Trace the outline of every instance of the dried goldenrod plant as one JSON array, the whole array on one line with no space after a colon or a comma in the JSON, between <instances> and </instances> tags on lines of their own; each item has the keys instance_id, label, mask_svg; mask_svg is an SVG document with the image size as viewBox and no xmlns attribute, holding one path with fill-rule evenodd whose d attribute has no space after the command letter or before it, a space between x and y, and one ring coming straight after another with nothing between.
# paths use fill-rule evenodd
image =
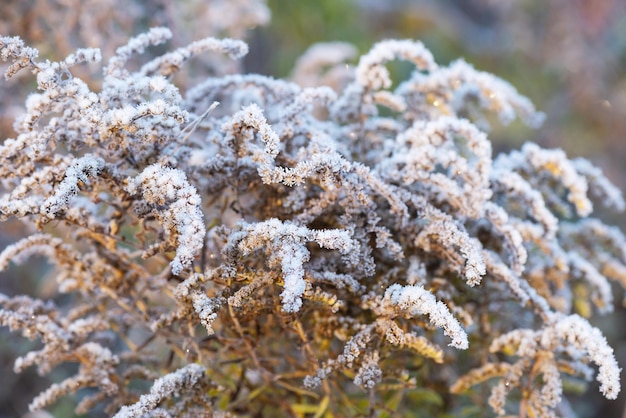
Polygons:
<instances>
[{"instance_id":1,"label":"dried goldenrod plant","mask_svg":"<svg viewBox=\"0 0 626 418\"><path fill-rule=\"evenodd\" d=\"M38 90L28 97L24 113L14 123L16 135L0 145L0 219L17 218L39 230L1 251L0 266L4 271L38 253L54 263L54 273L47 276L66 297L60 305L31 296L0 296L0 323L42 345L15 360L16 373L34 365L44 375L63 363L78 363L78 372L34 397L30 410L45 409L64 396L79 392L76 412L128 417L156 416L380 416L420 408L424 415L472 414L467 405L501 415L550 416L569 410L563 382L597 380L603 396L614 400L620 391L619 367L605 337L584 318L594 310L605 314L613 309L611 281L626 285L626 240L620 231L594 218L592 201L623 211L622 194L591 163L528 143L519 150L493 157L485 117L495 113L505 125L516 118L538 127L543 116L509 84L460 60L440 67L421 42L389 40L376 44L349 72L344 66L355 50L344 44L319 44L300 60L292 77L303 85L253 74L211 76L182 92L172 78L188 60L203 52L217 52L236 60L247 54L247 44L237 40L208 38L150 60L133 70L130 60L152 46L168 41L170 30L156 27L123 45L104 63L101 80L84 80L73 74L74 66L103 60L98 49L79 49L58 63L38 59L38 52L15 37L0 37L0 57L9 63L6 78L26 69L35 74ZM386 65L393 60L405 60L416 66L408 79L394 84ZM335 87L314 86L325 79Z\"/></svg>"}]
</instances>

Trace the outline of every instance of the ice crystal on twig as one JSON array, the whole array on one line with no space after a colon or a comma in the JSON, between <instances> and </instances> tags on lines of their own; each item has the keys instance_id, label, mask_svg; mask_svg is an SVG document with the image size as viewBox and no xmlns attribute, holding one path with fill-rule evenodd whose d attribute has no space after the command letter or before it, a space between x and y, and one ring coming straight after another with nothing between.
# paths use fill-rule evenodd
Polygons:
<instances>
[{"instance_id":1,"label":"ice crystal on twig","mask_svg":"<svg viewBox=\"0 0 626 418\"><path fill-rule=\"evenodd\" d=\"M132 405L123 407L113 416L117 418L130 418L143 416L155 410L163 400L189 392L198 391L199 382L204 378L204 368L197 364L190 364L174 372L157 379L152 386L149 393L141 396L138 402Z\"/></svg>"},{"instance_id":2,"label":"ice crystal on twig","mask_svg":"<svg viewBox=\"0 0 626 418\"><path fill-rule=\"evenodd\" d=\"M402 287L396 284L387 289L385 293L385 299L390 306L396 306L400 311L405 313L410 317L423 314L428 314L431 323L437 327L444 329L445 334L452 338L451 346L461 349L467 349L469 344L467 335L459 323L452 315L446 306L441 301L437 301L431 293L419 286L410 286Z\"/></svg>"},{"instance_id":3,"label":"ice crystal on twig","mask_svg":"<svg viewBox=\"0 0 626 418\"><path fill-rule=\"evenodd\" d=\"M148 167L138 176L128 180L127 191L132 194L140 193L147 203L154 206L155 212L160 219L170 244L176 249L176 256L170 263L173 273L177 275L181 273L184 268L188 268L193 260L202 248L205 234L205 230L202 213L200 208L201 200L195 188L189 184L185 175L182 171L157 164Z\"/></svg>"}]
</instances>

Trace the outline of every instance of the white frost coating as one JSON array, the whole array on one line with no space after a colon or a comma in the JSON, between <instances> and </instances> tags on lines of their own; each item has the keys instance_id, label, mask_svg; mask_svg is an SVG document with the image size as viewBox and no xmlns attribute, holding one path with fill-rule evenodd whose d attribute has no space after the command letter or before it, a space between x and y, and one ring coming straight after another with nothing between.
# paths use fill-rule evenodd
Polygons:
<instances>
[{"instance_id":1,"label":"white frost coating","mask_svg":"<svg viewBox=\"0 0 626 418\"><path fill-rule=\"evenodd\" d=\"M558 219L549 211L541 194L535 189L521 176L517 173L505 167L499 167L493 169L490 176L494 189L505 191L512 199L521 200L527 204L527 208L528 214L541 224L547 237L550 238L554 237L558 227Z\"/></svg>"},{"instance_id":2,"label":"white frost coating","mask_svg":"<svg viewBox=\"0 0 626 418\"><path fill-rule=\"evenodd\" d=\"M284 288L281 294L283 303L283 307L286 312L295 312L299 311L302 305L302 301L301 297L306 289L306 282L304 279L304 272L303 263L309 260L310 254L303 245L294 243L285 242L283 246L282 253L281 268L283 273L284 283Z\"/></svg>"},{"instance_id":3,"label":"white frost coating","mask_svg":"<svg viewBox=\"0 0 626 418\"><path fill-rule=\"evenodd\" d=\"M183 269L189 267L194 258L202 250L205 233L205 229L201 207L201 200L195 188L188 183L186 175L183 171L163 166L157 163L147 167L137 177L129 179L125 190L131 194L136 194L140 192L147 203L159 206L168 206L159 215L165 230L169 237L176 237L176 255L170 264L173 273L177 275L181 273Z\"/></svg>"},{"instance_id":4,"label":"white frost coating","mask_svg":"<svg viewBox=\"0 0 626 418\"><path fill-rule=\"evenodd\" d=\"M544 332L542 344L548 345L545 341L546 338L556 337L563 340L568 344L587 353L589 357L599 368L597 379L600 384L600 392L608 399L616 399L621 389L620 380L620 375L621 369L616 361L613 349L608 344L606 339L598 329L592 326L583 318L577 315L569 315L556 320L550 328L554 333ZM561 345L554 342L556 346Z\"/></svg>"},{"instance_id":5,"label":"white frost coating","mask_svg":"<svg viewBox=\"0 0 626 418\"><path fill-rule=\"evenodd\" d=\"M193 307L199 318L201 323L206 328L208 335L213 335L214 331L211 324L217 319L217 315L216 311L219 309L220 305L210 298L203 292L199 291L196 291L191 294L190 298L192 301Z\"/></svg>"},{"instance_id":6,"label":"white frost coating","mask_svg":"<svg viewBox=\"0 0 626 418\"><path fill-rule=\"evenodd\" d=\"M517 90L509 83L491 74L474 69L471 65L461 59L451 63L449 66L440 68L427 74L415 73L411 79L401 84L396 91L401 95L409 95L416 92L426 95L430 93L443 94L452 105L458 110L460 100L458 96L465 96L468 91L475 92L479 97L481 107L496 111L502 123L506 124L511 123L517 113L527 126L538 127L542 124L545 117L543 113L537 112L532 103L529 99L519 94ZM443 103L436 103L434 106L443 105Z\"/></svg>"},{"instance_id":7,"label":"white frost coating","mask_svg":"<svg viewBox=\"0 0 626 418\"><path fill-rule=\"evenodd\" d=\"M243 232L231 234L226 248L235 246L244 256L261 247L268 246L274 250L268 263L273 265L279 263L283 274L284 286L281 296L283 303L283 309L287 312L297 312L302 304L301 297L307 287L304 278L304 272L303 263L309 260L309 252L303 242L305 238L309 233L308 229L291 223L283 223L275 217L264 222L249 224L242 222L239 225Z\"/></svg>"},{"instance_id":8,"label":"white frost coating","mask_svg":"<svg viewBox=\"0 0 626 418\"><path fill-rule=\"evenodd\" d=\"M157 73L161 75L170 75L182 67L185 61L196 55L206 51L216 51L226 54L232 59L240 59L248 53L248 47L245 42L233 39L218 39L210 37L192 43L187 46L178 49L174 51L163 55L144 65L141 69L140 73L145 74L150 74Z\"/></svg>"},{"instance_id":9,"label":"white frost coating","mask_svg":"<svg viewBox=\"0 0 626 418\"><path fill-rule=\"evenodd\" d=\"M561 180L563 184L569 191L568 200L575 206L577 214L582 217L586 217L591 213L593 209L591 201L587 198L588 184L586 178L578 174L573 163L568 160L564 152L560 149L549 150L543 149L532 143L527 143L521 148L531 166L537 170L544 170L549 172Z\"/></svg>"},{"instance_id":10,"label":"white frost coating","mask_svg":"<svg viewBox=\"0 0 626 418\"><path fill-rule=\"evenodd\" d=\"M178 396L187 391L193 390L194 386L198 384L205 374L205 368L198 364L193 363L186 366L160 378L155 381L149 393L142 395L137 403L127 406L123 406L114 416L114 418L131 418L144 416L157 408L162 401L171 397Z\"/></svg>"},{"instance_id":11,"label":"white frost coating","mask_svg":"<svg viewBox=\"0 0 626 418\"><path fill-rule=\"evenodd\" d=\"M65 66L70 67L83 62L95 63L101 61L102 57L100 49L96 48L81 48L83 49L78 49L73 53L67 56L63 63Z\"/></svg>"},{"instance_id":12,"label":"white frost coating","mask_svg":"<svg viewBox=\"0 0 626 418\"><path fill-rule=\"evenodd\" d=\"M337 94L329 87L321 86L323 87L307 88L303 89L297 96L294 101L281 112L281 119L288 119L296 117L305 112L313 103L317 102L321 104L327 104L331 103L337 99Z\"/></svg>"},{"instance_id":13,"label":"white frost coating","mask_svg":"<svg viewBox=\"0 0 626 418\"><path fill-rule=\"evenodd\" d=\"M275 158L279 151L279 144L280 140L277 134L272 129L268 123L260 107L253 103L245 108L233 117L233 122L240 122L247 128L253 128L257 129L265 146L265 151L270 157Z\"/></svg>"},{"instance_id":14,"label":"white frost coating","mask_svg":"<svg viewBox=\"0 0 626 418\"><path fill-rule=\"evenodd\" d=\"M253 161L259 165L257 170L265 183L272 183L275 176L274 171L274 160L279 152L280 138L268 123L260 107L257 104L253 103L235 114L229 122L224 123L222 130L227 133L227 139L235 141L237 137L243 134L250 135L250 130L256 130L264 146L263 150L254 143L249 143L243 146L251 151Z\"/></svg>"},{"instance_id":15,"label":"white frost coating","mask_svg":"<svg viewBox=\"0 0 626 418\"><path fill-rule=\"evenodd\" d=\"M377 43L366 55L362 56L356 70L356 79L359 84L367 88L374 90L378 90L382 88L389 88L392 83L389 76L389 72L384 66L385 63L397 58L406 60L414 63L418 68L431 71L436 69L437 66L431 53L421 42L409 40L388 40Z\"/></svg>"},{"instance_id":16,"label":"white frost coating","mask_svg":"<svg viewBox=\"0 0 626 418\"><path fill-rule=\"evenodd\" d=\"M89 177L96 177L105 166L105 162L102 158L94 156L89 153L84 156L73 160L71 165L67 168L64 179L59 185L53 196L45 200L40 209L41 212L51 219L55 217L57 213L66 207L70 199L78 193L79 189L78 185L79 181L89 186Z\"/></svg>"},{"instance_id":17,"label":"white frost coating","mask_svg":"<svg viewBox=\"0 0 626 418\"><path fill-rule=\"evenodd\" d=\"M3 62L11 59L15 62L5 71L5 79L9 79L11 77L21 69L28 67L28 64L38 57L39 52L37 49L25 46L23 40L16 36L17 37L0 37L0 58Z\"/></svg>"},{"instance_id":18,"label":"white frost coating","mask_svg":"<svg viewBox=\"0 0 626 418\"><path fill-rule=\"evenodd\" d=\"M368 389L374 388L382 379L382 371L379 365L379 357L378 352L370 353L365 354L362 364L354 378L353 383Z\"/></svg>"},{"instance_id":19,"label":"white frost coating","mask_svg":"<svg viewBox=\"0 0 626 418\"><path fill-rule=\"evenodd\" d=\"M501 154L493 164L497 169L501 168L508 171L517 171L525 176L536 177L541 174L548 174L558 180L568 191L567 199L575 208L577 216L586 217L593 211L593 205L587 196L588 184L586 177L578 173L574 163L570 161L561 149L543 149L533 143L525 143L520 151L514 151L507 155Z\"/></svg>"},{"instance_id":20,"label":"white frost coating","mask_svg":"<svg viewBox=\"0 0 626 418\"><path fill-rule=\"evenodd\" d=\"M489 350L492 354L503 350L510 346L515 347L515 355L522 357L533 358L540 347L536 337L538 335L537 331L526 329L516 329L516 330L503 334L496 338L491 342Z\"/></svg>"},{"instance_id":21,"label":"white frost coating","mask_svg":"<svg viewBox=\"0 0 626 418\"><path fill-rule=\"evenodd\" d=\"M402 286L398 284L394 284L387 289L385 293L385 299L390 305L398 307L412 317L418 315L428 314L431 324L444 330L444 333L450 337L453 341L449 345L459 349L467 349L469 346L468 338L460 323L452 314L444 303L436 300L435 296L421 286L417 285Z\"/></svg>"},{"instance_id":22,"label":"white frost coating","mask_svg":"<svg viewBox=\"0 0 626 418\"><path fill-rule=\"evenodd\" d=\"M465 261L462 270L468 285L475 286L479 284L486 272L485 262L482 255L482 246L479 240L469 236L466 230L456 223L447 215L432 209L429 214L431 222L425 226L415 239L416 244L426 251L431 251L431 240L434 240L438 245L442 245L446 247L458 247L460 254Z\"/></svg>"},{"instance_id":23,"label":"white frost coating","mask_svg":"<svg viewBox=\"0 0 626 418\"><path fill-rule=\"evenodd\" d=\"M601 202L606 207L611 208L621 212L625 210L626 206L621 190L616 187L602 172L599 168L594 166L591 162L583 158L578 158L571 161L578 173L586 178L590 187L591 194L597 196Z\"/></svg>"},{"instance_id":24,"label":"white frost coating","mask_svg":"<svg viewBox=\"0 0 626 418\"><path fill-rule=\"evenodd\" d=\"M338 250L343 254L346 254L351 251L354 247L349 231L337 229L330 229L326 230L317 230L313 232L313 239L323 248Z\"/></svg>"},{"instance_id":25,"label":"white frost coating","mask_svg":"<svg viewBox=\"0 0 626 418\"><path fill-rule=\"evenodd\" d=\"M231 233L225 252L229 252L235 249L244 255L263 247L270 249L268 263L270 267L280 265L284 281L284 288L281 294L283 309L287 312L298 312L302 304L302 296L306 289L306 281L304 277L304 263L309 261L310 253L306 246L306 242L317 242L321 247L336 250L345 255L353 249L354 245L349 232L342 230L311 230L306 227L290 222L282 222L274 217L266 221L250 224L241 221L237 227L242 231Z\"/></svg>"},{"instance_id":26,"label":"white frost coating","mask_svg":"<svg viewBox=\"0 0 626 418\"><path fill-rule=\"evenodd\" d=\"M528 254L524 244L523 238L521 234L516 228L512 226L507 213L503 208L488 201L485 205L485 214L487 219L491 222L495 232L500 233L504 238L503 246L509 254L510 260L510 268L518 276L522 274L525 265L528 259Z\"/></svg>"},{"instance_id":27,"label":"white frost coating","mask_svg":"<svg viewBox=\"0 0 626 418\"><path fill-rule=\"evenodd\" d=\"M592 300L598 307L598 311L603 314L609 313L613 311L613 297L611 285L607 278L600 273L593 264L574 251L566 253L571 267L572 274L582 275L582 279L587 281L592 288Z\"/></svg>"},{"instance_id":28,"label":"white frost coating","mask_svg":"<svg viewBox=\"0 0 626 418\"><path fill-rule=\"evenodd\" d=\"M162 27L155 27L144 33L130 39L126 45L117 48L116 55L109 60L108 65L105 70L106 75L117 77L122 77L128 73L123 68L125 64L132 55L138 53L142 53L149 45L157 45L165 42L172 37L172 33L168 28Z\"/></svg>"},{"instance_id":29,"label":"white frost coating","mask_svg":"<svg viewBox=\"0 0 626 418\"><path fill-rule=\"evenodd\" d=\"M439 194L444 197L460 211L472 217L480 217L485 203L492 195L489 185L489 175L492 165L492 152L491 145L486 135L467 120L448 117L441 117L433 121L417 121L408 129L398 135L392 157L382 164L389 177L402 166L402 180L408 184L416 182L425 183L437 188ZM448 171L448 176L443 176L439 171L441 167Z\"/></svg>"},{"instance_id":30,"label":"white frost coating","mask_svg":"<svg viewBox=\"0 0 626 418\"><path fill-rule=\"evenodd\" d=\"M26 259L32 255L37 254L46 256L49 260L53 261L58 252L69 252L69 246L63 244L63 240L51 236L47 234L35 234L21 240L13 244L6 247L0 254L0 271L6 270L10 262L17 264L22 264Z\"/></svg>"}]
</instances>

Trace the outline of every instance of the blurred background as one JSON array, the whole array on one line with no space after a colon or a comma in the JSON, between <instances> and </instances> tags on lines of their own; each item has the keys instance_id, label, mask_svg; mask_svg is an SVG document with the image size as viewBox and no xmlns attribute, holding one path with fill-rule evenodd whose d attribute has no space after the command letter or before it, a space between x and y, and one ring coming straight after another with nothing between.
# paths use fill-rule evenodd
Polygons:
<instances>
[{"instance_id":1,"label":"blurred background","mask_svg":"<svg viewBox=\"0 0 626 418\"><path fill-rule=\"evenodd\" d=\"M385 38L409 38L421 40L441 65L462 57L478 69L492 73L508 81L548 116L542 128L534 131L517 122L505 128L494 123L489 135L496 153L518 147L528 140L543 146L563 148L570 157L586 157L601 168L620 189L626 189L626 1L622 0L340 0L161 0L150 2L135 0L3 0L0 4L0 35L19 35L30 45L39 49L41 58L60 60L78 47L101 47L105 60L130 36L156 25L167 25L175 34L169 49L206 36L231 36L248 40L251 52L243 63L243 70L288 79L299 55L316 42L341 41L352 43L360 53L366 53L372 44ZM16 376L11 370L16 353L26 353L25 339L2 328L0 332L0 369L3 379L0 389L0 417L19 416L34 394L54 380L56 376L37 377L35 370ZM32 75L22 74L11 81L2 81L0 92L0 134L2 138L12 138L11 120L21 111L26 95L36 87ZM14 268L0 275L0 292L11 295L53 293L41 285L46 265L42 263L40 268ZM592 318L591 322L603 329L622 366L626 364L626 312L621 303L624 291L616 288L616 314L605 318ZM622 417L626 395L624 390L617 401L604 401L593 382L583 398L570 400L580 417ZM13 222L0 224L0 249L14 241L23 226ZM625 214L599 213L603 219L626 230ZM56 416L72 416L69 400L53 411ZM210 62L199 62L198 73L211 72ZM392 71L400 78L411 68L399 66ZM77 68L86 73L97 69Z\"/></svg>"}]
</instances>

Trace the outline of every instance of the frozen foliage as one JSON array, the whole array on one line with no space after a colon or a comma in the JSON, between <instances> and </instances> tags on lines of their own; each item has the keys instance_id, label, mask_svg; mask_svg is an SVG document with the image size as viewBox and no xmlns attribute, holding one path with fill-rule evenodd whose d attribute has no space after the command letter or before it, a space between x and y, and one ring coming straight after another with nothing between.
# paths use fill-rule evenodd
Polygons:
<instances>
[{"instance_id":1,"label":"frozen foliage","mask_svg":"<svg viewBox=\"0 0 626 418\"><path fill-rule=\"evenodd\" d=\"M443 328L446 335L452 338L451 346L461 349L467 349L469 344L467 336L460 324L453 316L444 303L437 301L433 295L422 287L413 285L404 288L398 284L394 284L385 292L385 296L391 306L397 306L401 311L405 311L409 317L421 314L428 314L430 318L430 322L437 327Z\"/></svg>"},{"instance_id":2,"label":"frozen foliage","mask_svg":"<svg viewBox=\"0 0 626 418\"><path fill-rule=\"evenodd\" d=\"M173 274L178 275L182 272L183 268L188 268L195 257L202 249L205 235L205 228L201 208L201 200L195 188L188 183L185 173L181 170L165 167L158 163L146 167L138 176L127 180L126 191L133 195L140 192L144 202L154 207L155 215L162 225L165 233L171 247L176 249L176 255L170 264Z\"/></svg>"},{"instance_id":3,"label":"frozen foliage","mask_svg":"<svg viewBox=\"0 0 626 418\"><path fill-rule=\"evenodd\" d=\"M241 222L229 237L229 241L222 251L233 260L231 268L235 274L237 267L236 259L238 254L245 256L264 246L268 257L268 266L280 265L283 276L284 289L281 295L284 310L288 312L297 312L302 304L302 296L306 289L304 263L310 259L310 254L305 245L308 242L316 242L320 247L335 250L342 254L348 254L352 249L353 245L349 232L342 230L322 230L314 231L307 228L290 223L282 223L277 219L273 218L263 222L259 222L252 224Z\"/></svg>"},{"instance_id":4,"label":"frozen foliage","mask_svg":"<svg viewBox=\"0 0 626 418\"><path fill-rule=\"evenodd\" d=\"M388 40L375 45L352 70L344 65L357 51L343 43L314 46L297 64L292 76L299 84L257 75L215 70L190 88L180 88L171 77L207 51L238 60L248 51L245 42L209 37L135 65L139 54L172 38L170 30L158 27L132 38L104 60L102 80L83 79L74 73L79 64L103 59L97 49L81 49L59 62L38 61L38 52L16 38L0 37L0 57L8 63L7 78L26 68L36 75L38 91L28 97L24 113L15 120L15 136L0 144L0 219L17 218L40 230L0 252L0 270L36 254L46 256L55 268L49 275L59 292L72 294L59 305L29 296L0 296L0 323L43 345L15 360L15 372L35 365L44 374L63 363L78 363L78 371L36 396L30 409L43 409L81 388L91 388L75 408L80 413L103 413L119 417L260 415L287 416L329 410L342 417L366 413L356 405L366 403L371 414L385 407L386 391L393 389L400 399L416 387L438 400L445 388L460 396L433 403L436 413L461 414L467 392L480 407L490 407L497 413L547 417L567 408L563 374L590 381L596 375L602 395L614 400L620 390L619 367L605 338L584 317L613 310L611 280L626 285L626 240L619 230L590 217L596 202L618 210L625 209L621 193L590 162L527 143L521 150L495 156L484 129L485 113L494 112L506 124L516 117L535 127L543 116L508 83L460 61L440 67L423 44L408 40ZM408 80L392 80L387 63L400 59L416 67ZM261 24L267 17L263 4L251 2L249 12ZM489 380L490 394L483 397L472 388ZM367 391L342 390L346 378ZM243 2L212 2L224 10ZM214 57L213 69L231 67Z\"/></svg>"},{"instance_id":5,"label":"frozen foliage","mask_svg":"<svg viewBox=\"0 0 626 418\"><path fill-rule=\"evenodd\" d=\"M70 167L66 170L64 178L53 195L44 201L40 209L41 213L45 214L48 218L55 218L57 213L68 205L70 198L79 193L78 183L79 181L88 186L89 184L89 177L96 177L104 167L105 163L103 159L88 154L82 157L74 159Z\"/></svg>"},{"instance_id":6,"label":"frozen foliage","mask_svg":"<svg viewBox=\"0 0 626 418\"><path fill-rule=\"evenodd\" d=\"M540 390L529 395L530 408L541 416L554 416L553 410L562 400L562 384L559 372L575 375L584 373L585 368L575 365L576 361L585 356L599 367L597 379L600 383L600 390L607 399L615 399L620 390L619 374L621 370L615 361L613 349L609 347L603 335L580 316L555 314L546 327L539 331L524 329L518 329L502 335L491 342L490 352L510 351L520 359L512 365L505 363L497 364L489 363L459 379L451 389L455 394L470 386L494 377L502 377L501 381L494 389L489 400L490 405L500 414L504 414L505 398L514 387L523 384L523 380L531 381L541 375L544 385Z\"/></svg>"},{"instance_id":7,"label":"frozen foliage","mask_svg":"<svg viewBox=\"0 0 626 418\"><path fill-rule=\"evenodd\" d=\"M165 400L173 396L189 396L188 392L199 392L202 386L202 380L205 376L203 367L193 363L164 376L156 380L152 386L149 393L141 396L138 402L132 405L123 407L113 416L116 418L126 418L141 417L153 411L157 410L158 405ZM160 412L166 416L170 416L168 412L162 411Z\"/></svg>"}]
</instances>

